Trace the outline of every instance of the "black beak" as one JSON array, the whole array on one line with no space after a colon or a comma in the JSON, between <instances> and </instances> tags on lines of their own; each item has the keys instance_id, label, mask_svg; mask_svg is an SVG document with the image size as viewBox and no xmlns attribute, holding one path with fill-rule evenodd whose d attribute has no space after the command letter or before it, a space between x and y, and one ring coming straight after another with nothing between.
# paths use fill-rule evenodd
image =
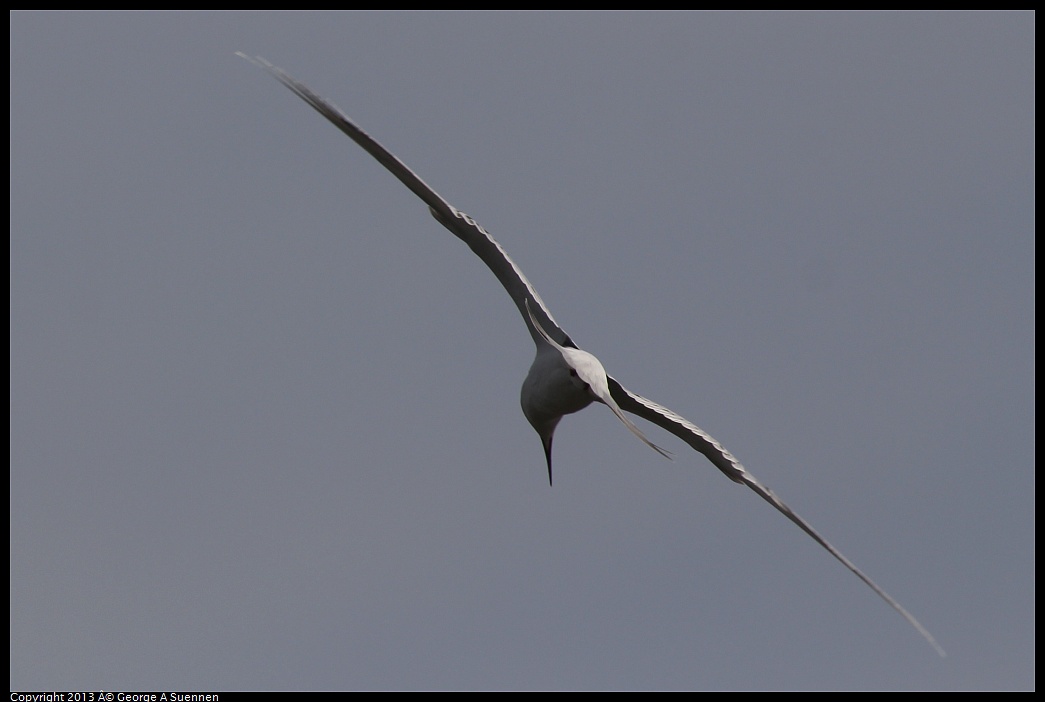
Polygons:
<instances>
[{"instance_id":1,"label":"black beak","mask_svg":"<svg viewBox=\"0 0 1045 702\"><path fill-rule=\"evenodd\" d=\"M552 440L552 436L550 436L546 439L542 439L543 446L545 451L548 470L549 481L549 485L552 486L552 461L551 456Z\"/></svg>"}]
</instances>

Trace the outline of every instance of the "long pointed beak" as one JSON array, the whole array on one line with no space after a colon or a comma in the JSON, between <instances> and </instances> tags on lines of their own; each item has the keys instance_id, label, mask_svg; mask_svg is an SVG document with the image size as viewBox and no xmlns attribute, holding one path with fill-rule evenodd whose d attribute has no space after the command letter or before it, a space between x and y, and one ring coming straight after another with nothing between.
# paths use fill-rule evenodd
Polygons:
<instances>
[{"instance_id":1,"label":"long pointed beak","mask_svg":"<svg viewBox=\"0 0 1045 702\"><path fill-rule=\"evenodd\" d=\"M552 441L552 436L550 435L546 438L542 437L542 441L545 451L548 470L549 481L549 485L552 486L552 461L551 457Z\"/></svg>"}]
</instances>

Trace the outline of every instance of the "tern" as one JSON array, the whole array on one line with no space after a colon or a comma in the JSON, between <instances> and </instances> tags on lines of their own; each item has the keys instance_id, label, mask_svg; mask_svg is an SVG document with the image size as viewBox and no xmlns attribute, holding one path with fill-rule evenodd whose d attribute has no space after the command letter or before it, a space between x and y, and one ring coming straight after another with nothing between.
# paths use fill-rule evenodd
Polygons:
<instances>
[{"instance_id":1,"label":"tern","mask_svg":"<svg viewBox=\"0 0 1045 702\"><path fill-rule=\"evenodd\" d=\"M608 373L593 354L580 349L554 318L530 282L497 241L470 216L452 206L399 159L348 118L340 109L270 62L238 52L238 56L259 65L369 153L427 205L436 220L465 243L496 276L519 311L536 346L536 355L521 388L522 411L543 442L549 479L552 483L552 438L562 417L580 410L595 402L604 403L627 428L645 444L669 459L671 453L651 442L623 412L628 412L666 430L697 450L733 482L746 485L810 536L900 614L931 644L941 657L947 655L932 635L904 608L756 478L716 440L684 417L626 388Z\"/></svg>"}]
</instances>

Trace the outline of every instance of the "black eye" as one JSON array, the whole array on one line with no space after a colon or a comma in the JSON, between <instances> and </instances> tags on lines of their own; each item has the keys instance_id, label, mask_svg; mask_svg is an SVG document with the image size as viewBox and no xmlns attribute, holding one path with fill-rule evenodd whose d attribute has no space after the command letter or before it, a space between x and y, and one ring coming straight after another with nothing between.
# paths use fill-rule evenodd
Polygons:
<instances>
[{"instance_id":1,"label":"black eye","mask_svg":"<svg viewBox=\"0 0 1045 702\"><path fill-rule=\"evenodd\" d=\"M577 375L576 369L570 368L569 373L571 377L576 377Z\"/></svg>"}]
</instances>

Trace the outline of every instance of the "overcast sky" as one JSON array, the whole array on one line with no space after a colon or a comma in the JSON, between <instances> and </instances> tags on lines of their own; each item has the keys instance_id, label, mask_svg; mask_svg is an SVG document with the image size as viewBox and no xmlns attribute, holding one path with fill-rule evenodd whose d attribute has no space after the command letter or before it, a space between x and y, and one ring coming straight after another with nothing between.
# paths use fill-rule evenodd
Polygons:
<instances>
[{"instance_id":1,"label":"overcast sky","mask_svg":"<svg viewBox=\"0 0 1045 702\"><path fill-rule=\"evenodd\" d=\"M1034 14L15 13L11 15L11 689L1034 689L1035 682ZM236 51L264 56L334 101L452 203L480 221L517 260L565 329L626 385L700 424L909 610L950 653L943 661L897 614L790 522L675 438L640 421L649 438L676 454L669 462L639 443L604 406L565 418L555 435L556 484L549 488L540 441L520 412L518 394L534 348L510 300L481 262L371 157Z\"/></svg>"}]
</instances>

